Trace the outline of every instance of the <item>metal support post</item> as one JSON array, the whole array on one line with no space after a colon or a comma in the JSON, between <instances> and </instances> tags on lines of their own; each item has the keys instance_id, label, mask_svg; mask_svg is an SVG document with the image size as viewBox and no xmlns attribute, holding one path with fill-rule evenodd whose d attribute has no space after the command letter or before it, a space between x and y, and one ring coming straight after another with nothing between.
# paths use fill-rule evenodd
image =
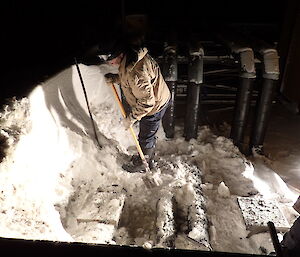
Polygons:
<instances>
[{"instance_id":1,"label":"metal support post","mask_svg":"<svg viewBox=\"0 0 300 257\"><path fill-rule=\"evenodd\" d=\"M260 52L263 57L264 70L263 77L263 83L259 97L258 102L257 100L255 119L250 141L250 148L254 148L262 153L262 149L267 127L271 114L272 104L278 83L279 77L279 57L277 51L274 49L264 49L260 51Z\"/></svg>"},{"instance_id":2,"label":"metal support post","mask_svg":"<svg viewBox=\"0 0 300 257\"><path fill-rule=\"evenodd\" d=\"M245 131L248 121L249 112L252 94L253 86L256 77L254 59L254 54L252 48L233 48L233 51L237 54L239 54L241 71L240 72L240 86L239 84L236 100L234 115L231 129L231 133L230 137L232 138L234 144L243 152L244 138Z\"/></svg>"},{"instance_id":3,"label":"metal support post","mask_svg":"<svg viewBox=\"0 0 300 257\"><path fill-rule=\"evenodd\" d=\"M195 46L190 48L189 56L190 60L188 70L188 84L187 95L186 104L187 102L185 121L184 128L184 132L185 140L189 140L193 138L197 138L198 132L198 120L200 104L200 93L201 85L203 82L203 61L204 51L202 47L198 44Z\"/></svg>"}]
</instances>

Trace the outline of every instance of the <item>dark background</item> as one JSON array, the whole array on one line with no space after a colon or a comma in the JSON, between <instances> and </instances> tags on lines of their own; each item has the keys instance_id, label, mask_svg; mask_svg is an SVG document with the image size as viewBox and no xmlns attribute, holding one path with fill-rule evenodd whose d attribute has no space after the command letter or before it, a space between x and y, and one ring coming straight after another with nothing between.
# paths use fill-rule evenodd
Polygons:
<instances>
[{"instance_id":1,"label":"dark background","mask_svg":"<svg viewBox=\"0 0 300 257\"><path fill-rule=\"evenodd\" d=\"M240 1L224 0L192 1L188 0L182 1L170 1L166 0L156 1L127 0L93 1L10 1L2 4L1 13L2 62L5 66L3 69L1 101L3 102L7 97L16 96L25 96L36 84L71 64L74 56L79 56L87 49L98 41L103 39L122 24L122 17L133 14L143 14L147 16L150 29L147 40L158 39L163 40L165 33L171 29L175 30L181 39L185 39L187 32L192 31L202 35L204 40L210 36L214 29L219 28L225 24L238 24L242 27L249 29L270 43L279 42L283 31L284 25L291 13L287 15L288 5L298 0L281 1L262 0Z\"/></svg>"}]
</instances>

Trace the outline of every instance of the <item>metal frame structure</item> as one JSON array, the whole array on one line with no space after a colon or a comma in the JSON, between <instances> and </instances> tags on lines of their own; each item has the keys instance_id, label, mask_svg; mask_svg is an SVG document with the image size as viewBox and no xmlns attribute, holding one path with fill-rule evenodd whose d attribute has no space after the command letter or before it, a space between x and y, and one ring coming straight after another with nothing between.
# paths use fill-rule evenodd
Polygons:
<instances>
[{"instance_id":1,"label":"metal frame structure","mask_svg":"<svg viewBox=\"0 0 300 257\"><path fill-rule=\"evenodd\" d=\"M167 137L174 138L174 133L176 110L176 105L181 104L186 105L184 129L184 136L186 140L197 138L197 131L199 120L199 116L203 114L203 106L210 106L214 105L214 109L234 109L230 137L242 153L251 154L251 149L262 149L274 97L279 78L279 57L276 49L270 46L261 40L233 32L225 31L216 35L217 41L195 41L192 47L185 44L187 55L181 57L178 53L178 48L176 44L166 44L163 57L156 58L162 67L163 73L172 95L171 104L164 119L164 127ZM251 106L256 106L255 117L250 125L249 120ZM252 127L249 140L245 140L246 131L249 126ZM186 68L186 74L181 74L180 68L183 64Z\"/></svg>"}]
</instances>

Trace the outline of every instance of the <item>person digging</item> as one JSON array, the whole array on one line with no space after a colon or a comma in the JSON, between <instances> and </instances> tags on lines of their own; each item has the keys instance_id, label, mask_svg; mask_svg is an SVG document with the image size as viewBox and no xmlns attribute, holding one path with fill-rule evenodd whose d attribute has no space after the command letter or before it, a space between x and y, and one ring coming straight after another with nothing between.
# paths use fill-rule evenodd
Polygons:
<instances>
[{"instance_id":1,"label":"person digging","mask_svg":"<svg viewBox=\"0 0 300 257\"><path fill-rule=\"evenodd\" d=\"M126 46L123 42L115 41L107 49L99 48L99 57L108 64L118 68L118 74L107 73L105 76L107 84L115 83L120 85L130 110L122 121L124 127L127 131L135 122L139 121L139 126L138 141L143 152L146 160L150 169L154 168L154 157L156 141L156 135L162 119L169 104L170 98L170 91L162 75L158 64L149 54L147 48L143 47L135 48ZM139 155L133 155L129 163L122 164L123 169L129 172L145 172L146 170Z\"/></svg>"}]
</instances>

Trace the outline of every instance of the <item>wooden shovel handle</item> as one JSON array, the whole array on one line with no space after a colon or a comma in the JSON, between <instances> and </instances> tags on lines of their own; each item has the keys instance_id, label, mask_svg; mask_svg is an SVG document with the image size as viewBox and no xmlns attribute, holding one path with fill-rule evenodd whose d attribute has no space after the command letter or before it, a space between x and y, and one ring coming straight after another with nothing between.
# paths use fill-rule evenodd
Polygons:
<instances>
[{"instance_id":1,"label":"wooden shovel handle","mask_svg":"<svg viewBox=\"0 0 300 257\"><path fill-rule=\"evenodd\" d=\"M135 143L137 149L143 163L145 165L146 171L150 171L149 166L146 160L143 152L140 146L139 141L138 141L134 131L131 125L129 129L131 133ZM113 83L111 83L112 88L117 101L121 111L123 118L126 118L126 113L122 103L120 99L117 91Z\"/></svg>"}]
</instances>

